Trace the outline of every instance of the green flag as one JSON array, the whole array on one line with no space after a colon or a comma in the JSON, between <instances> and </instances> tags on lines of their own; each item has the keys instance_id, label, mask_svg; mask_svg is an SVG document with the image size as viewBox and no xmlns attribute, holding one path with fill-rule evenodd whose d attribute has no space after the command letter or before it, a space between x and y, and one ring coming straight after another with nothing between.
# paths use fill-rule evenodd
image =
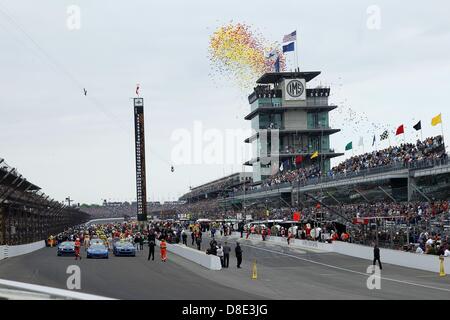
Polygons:
<instances>
[{"instance_id":1,"label":"green flag","mask_svg":"<svg viewBox=\"0 0 450 320\"><path fill-rule=\"evenodd\" d=\"M345 151L351 150L352 148L352 142L349 142L345 147Z\"/></svg>"}]
</instances>

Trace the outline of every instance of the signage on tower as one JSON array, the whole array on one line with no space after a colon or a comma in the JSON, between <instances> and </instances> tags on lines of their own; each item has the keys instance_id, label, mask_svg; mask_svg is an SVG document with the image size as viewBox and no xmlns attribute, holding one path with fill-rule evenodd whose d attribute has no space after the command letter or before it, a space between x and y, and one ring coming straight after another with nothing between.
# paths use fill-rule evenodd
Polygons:
<instances>
[{"instance_id":1,"label":"signage on tower","mask_svg":"<svg viewBox=\"0 0 450 320\"><path fill-rule=\"evenodd\" d=\"M143 98L134 98L134 106L137 107L143 106Z\"/></svg>"},{"instance_id":2,"label":"signage on tower","mask_svg":"<svg viewBox=\"0 0 450 320\"><path fill-rule=\"evenodd\" d=\"M305 79L285 79L285 100L305 100L306 98L306 86Z\"/></svg>"}]
</instances>

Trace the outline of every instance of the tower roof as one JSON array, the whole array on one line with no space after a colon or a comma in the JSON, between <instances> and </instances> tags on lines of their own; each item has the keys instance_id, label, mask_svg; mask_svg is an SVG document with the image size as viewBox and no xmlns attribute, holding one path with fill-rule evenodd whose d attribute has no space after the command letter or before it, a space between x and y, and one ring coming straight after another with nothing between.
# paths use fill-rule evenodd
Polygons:
<instances>
[{"instance_id":1,"label":"tower roof","mask_svg":"<svg viewBox=\"0 0 450 320\"><path fill-rule=\"evenodd\" d=\"M282 79L287 78L304 78L306 82L308 82L318 76L322 72L318 71L304 72L300 72L296 71L298 72L272 72L266 73L260 77L257 81L258 84L266 84L277 83L281 82Z\"/></svg>"}]
</instances>

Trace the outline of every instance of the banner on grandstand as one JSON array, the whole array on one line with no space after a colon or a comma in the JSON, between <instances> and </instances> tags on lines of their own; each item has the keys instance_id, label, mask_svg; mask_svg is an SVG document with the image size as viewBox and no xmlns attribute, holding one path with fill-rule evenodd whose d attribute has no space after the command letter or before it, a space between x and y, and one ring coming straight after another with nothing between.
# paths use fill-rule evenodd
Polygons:
<instances>
[{"instance_id":1,"label":"banner on grandstand","mask_svg":"<svg viewBox=\"0 0 450 320\"><path fill-rule=\"evenodd\" d=\"M353 218L352 224L353 222L353 224L357 224L368 225L369 223L369 219L365 218Z\"/></svg>"}]
</instances>

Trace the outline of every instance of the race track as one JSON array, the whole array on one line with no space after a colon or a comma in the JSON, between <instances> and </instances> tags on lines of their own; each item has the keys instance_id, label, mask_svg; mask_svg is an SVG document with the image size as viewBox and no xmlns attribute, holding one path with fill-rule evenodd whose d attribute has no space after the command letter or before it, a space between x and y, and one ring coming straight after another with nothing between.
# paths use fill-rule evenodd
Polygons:
<instances>
[{"instance_id":1,"label":"race track","mask_svg":"<svg viewBox=\"0 0 450 320\"><path fill-rule=\"evenodd\" d=\"M244 252L244 261L241 269L237 269L234 254L230 258L230 268L219 271L212 271L179 257L169 253L169 261L164 263L159 260L157 254L155 261L147 261L147 248L135 257L115 257L111 254L109 260L87 260L75 261L73 257L56 257L56 248L45 248L30 254L4 260L0 262L0 278L66 289L67 267L73 264L79 265L81 270L81 291L118 299L216 299L226 300L245 299L430 299L435 300L450 299L450 277L439 277L438 274L390 265L383 266L380 290L369 290L366 285L367 277L366 270L370 263L369 261L331 253L324 253L288 248L283 246L247 240L241 240ZM251 280L252 270L251 265L256 259L259 277L255 280ZM209 239L205 238L201 249L206 249ZM234 239L229 241L234 250Z\"/></svg>"}]
</instances>

